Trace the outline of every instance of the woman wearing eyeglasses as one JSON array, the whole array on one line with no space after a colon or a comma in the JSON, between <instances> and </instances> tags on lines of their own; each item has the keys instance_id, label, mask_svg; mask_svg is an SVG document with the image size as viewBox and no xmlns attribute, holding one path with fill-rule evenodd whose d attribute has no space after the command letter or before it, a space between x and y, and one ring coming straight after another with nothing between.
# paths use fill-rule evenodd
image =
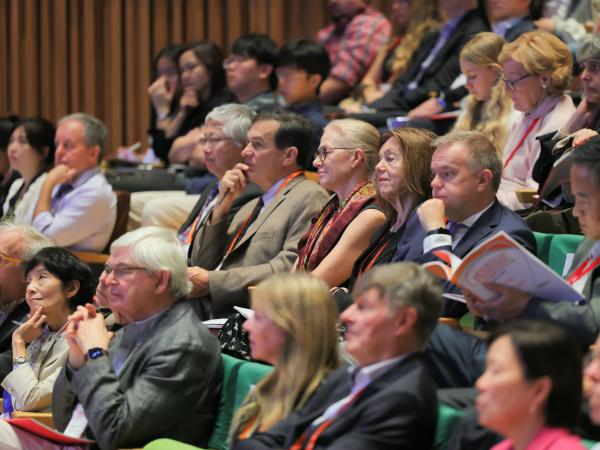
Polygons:
<instances>
[{"instance_id":1,"label":"woman wearing eyeglasses","mask_svg":"<svg viewBox=\"0 0 600 450\"><path fill-rule=\"evenodd\" d=\"M68 346L61 333L68 320L68 316L80 305L90 301L93 295L90 268L65 248L58 247L48 247L37 252L26 265L25 274L27 287L25 299L30 309L29 318L14 331L12 337L13 369L4 379L1 384L4 389L3 404L5 413L11 409L25 411L40 411L48 409L51 403L53 385L68 356Z\"/></svg>"},{"instance_id":2,"label":"woman wearing eyeglasses","mask_svg":"<svg viewBox=\"0 0 600 450\"><path fill-rule=\"evenodd\" d=\"M550 33L539 31L532 31L522 35L515 41L505 45L499 57L503 72L503 80L516 110L522 113L511 128L507 142L503 150L503 173L498 195L501 202L513 210L523 209L530 206L519 201L515 194L515 190L526 189L537 190L538 184L532 177L533 168L540 154L540 146L536 139L539 136L559 128L566 123L575 110L572 100L565 92L570 88L572 65L571 52L561 40Z\"/></svg>"},{"instance_id":3,"label":"woman wearing eyeglasses","mask_svg":"<svg viewBox=\"0 0 600 450\"><path fill-rule=\"evenodd\" d=\"M354 262L367 246L374 232L385 223L385 214L375 206L376 190L371 180L377 160L380 138L378 130L368 123L352 119L343 119L330 122L324 130L319 149L313 163L317 170L320 185L334 194L319 214L314 218L308 231L298 243L298 258L294 266L295 271L308 271L321 278L331 287L342 285L350 276Z\"/></svg>"}]
</instances>

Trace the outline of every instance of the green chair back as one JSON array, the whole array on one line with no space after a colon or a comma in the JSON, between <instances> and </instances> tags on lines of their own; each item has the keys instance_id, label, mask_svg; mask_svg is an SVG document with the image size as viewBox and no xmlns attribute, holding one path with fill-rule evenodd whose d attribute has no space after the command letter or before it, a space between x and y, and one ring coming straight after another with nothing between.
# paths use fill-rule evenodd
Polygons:
<instances>
[{"instance_id":1,"label":"green chair back","mask_svg":"<svg viewBox=\"0 0 600 450\"><path fill-rule=\"evenodd\" d=\"M438 421L437 423L434 450L445 450L447 447L449 439L455 427L457 422L463 415L464 411L452 407L444 404L440 404L438 410Z\"/></svg>"},{"instance_id":2,"label":"green chair back","mask_svg":"<svg viewBox=\"0 0 600 450\"><path fill-rule=\"evenodd\" d=\"M553 234L538 232L534 231L533 234L535 238L537 250L536 254L537 258L547 264L549 260L549 255L551 242L554 235Z\"/></svg>"},{"instance_id":3,"label":"green chair back","mask_svg":"<svg viewBox=\"0 0 600 450\"><path fill-rule=\"evenodd\" d=\"M559 275L564 276L569 268L571 259L577 248L584 238L582 235L562 234L553 235L550 246L548 260L547 264Z\"/></svg>"}]
</instances>

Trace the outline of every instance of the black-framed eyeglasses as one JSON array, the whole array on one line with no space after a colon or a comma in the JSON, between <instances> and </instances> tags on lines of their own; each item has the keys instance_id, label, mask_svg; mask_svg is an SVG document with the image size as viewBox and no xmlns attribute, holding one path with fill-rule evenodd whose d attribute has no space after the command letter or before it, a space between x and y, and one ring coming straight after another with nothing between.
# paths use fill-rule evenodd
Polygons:
<instances>
[{"instance_id":1,"label":"black-framed eyeglasses","mask_svg":"<svg viewBox=\"0 0 600 450\"><path fill-rule=\"evenodd\" d=\"M135 266L119 265L115 267L110 266L107 263L104 267L104 273L107 275L113 274L115 278L121 278L129 275L136 271L147 271L148 269L144 267Z\"/></svg>"},{"instance_id":2,"label":"black-framed eyeglasses","mask_svg":"<svg viewBox=\"0 0 600 450\"><path fill-rule=\"evenodd\" d=\"M214 145L218 144L218 143L229 139L230 138L224 136L220 137L216 136L208 136L210 137L206 137L200 138L198 142L203 145L208 145L206 144Z\"/></svg>"},{"instance_id":3,"label":"black-framed eyeglasses","mask_svg":"<svg viewBox=\"0 0 600 450\"><path fill-rule=\"evenodd\" d=\"M515 80L510 80L503 77L502 76L502 80L505 84L505 85L509 90L514 91L516 88L517 83L531 76L531 74L526 74L522 76Z\"/></svg>"},{"instance_id":4,"label":"black-framed eyeglasses","mask_svg":"<svg viewBox=\"0 0 600 450\"><path fill-rule=\"evenodd\" d=\"M13 257L11 257L3 253L0 253L0 267L3 267L11 265L16 266L23 263L21 259Z\"/></svg>"},{"instance_id":5,"label":"black-framed eyeglasses","mask_svg":"<svg viewBox=\"0 0 600 450\"><path fill-rule=\"evenodd\" d=\"M342 149L345 150L355 150L355 148L341 147L329 147L331 148L323 147L319 147L316 152L317 157L318 157L322 164L326 159L329 154L334 150Z\"/></svg>"}]
</instances>

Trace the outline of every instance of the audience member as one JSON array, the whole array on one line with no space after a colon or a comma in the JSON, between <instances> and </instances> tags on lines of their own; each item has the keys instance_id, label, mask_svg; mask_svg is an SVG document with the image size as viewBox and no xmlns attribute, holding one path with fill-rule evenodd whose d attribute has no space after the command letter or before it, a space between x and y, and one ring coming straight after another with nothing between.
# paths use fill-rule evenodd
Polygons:
<instances>
[{"instance_id":1,"label":"audience member","mask_svg":"<svg viewBox=\"0 0 600 450\"><path fill-rule=\"evenodd\" d=\"M19 119L17 116L0 117L0 205L3 205L10 186L15 179L18 178L19 174L12 171L8 159L8 146L10 138Z\"/></svg>"},{"instance_id":2,"label":"audience member","mask_svg":"<svg viewBox=\"0 0 600 450\"><path fill-rule=\"evenodd\" d=\"M394 83L406 70L415 52L426 34L435 30L442 22L441 13L438 0L425 1L401 0L393 0L392 5L392 15L395 22L396 34L379 52L359 85L355 87L352 98L345 99L340 105L348 112L360 112L365 104L371 103L382 97L391 87Z\"/></svg>"},{"instance_id":3,"label":"audience member","mask_svg":"<svg viewBox=\"0 0 600 450\"><path fill-rule=\"evenodd\" d=\"M454 90L454 81L460 76L459 53L465 43L474 35L488 29L485 19L476 6L476 0L460 0L452 1L444 0L440 2L440 7L447 18L446 23L439 29L424 36L404 74L396 81L390 91L378 100L368 105L371 109L384 112L406 114L419 107L420 112L414 116L426 116L431 113L439 112L460 99L467 94L465 90Z\"/></svg>"},{"instance_id":4,"label":"audience member","mask_svg":"<svg viewBox=\"0 0 600 450\"><path fill-rule=\"evenodd\" d=\"M264 379L249 393L241 407L236 413L232 427L233 442L248 438L255 432L268 430L293 412L304 407L326 377L339 366L337 333L336 328L337 314L326 285L314 277L304 274L276 274L259 283L252 293L252 306L255 314L243 324L249 335L252 358L264 361L274 365L274 371Z\"/></svg>"},{"instance_id":5,"label":"audience member","mask_svg":"<svg viewBox=\"0 0 600 450\"><path fill-rule=\"evenodd\" d=\"M339 288L333 290L333 294L340 309L344 309L352 300L349 292L360 277L375 265L389 263L404 232L407 219L418 205L431 197L430 172L431 159L433 152L432 142L436 137L431 131L414 128L400 128L383 136L383 144L379 151L379 161L375 168L377 188L380 202L388 219L383 226L375 232L368 247L355 262L347 289Z\"/></svg>"},{"instance_id":6,"label":"audience member","mask_svg":"<svg viewBox=\"0 0 600 450\"><path fill-rule=\"evenodd\" d=\"M563 151L573 146L579 146L586 142L592 137L597 135L600 127L600 37L594 36L588 38L582 42L577 52L577 59L582 69L580 79L584 94L583 98L570 118L559 129L538 137L541 148L540 155L533 168L532 176L535 181L542 185L556 160L562 155ZM568 198L570 204L572 199Z\"/></svg>"},{"instance_id":7,"label":"audience member","mask_svg":"<svg viewBox=\"0 0 600 450\"><path fill-rule=\"evenodd\" d=\"M151 120L148 132L149 144L153 151L154 155L167 164L167 158L173 139L165 137L165 130L178 113L182 88L179 76L178 62L182 49L181 45L167 45L157 55L153 64L153 81L148 90L151 101Z\"/></svg>"},{"instance_id":8,"label":"audience member","mask_svg":"<svg viewBox=\"0 0 600 450\"><path fill-rule=\"evenodd\" d=\"M476 383L478 391L477 406L480 423L508 438L492 448L492 450L503 450L518 449L585 450L579 439L568 431L576 425L580 407L582 388L582 369L581 354L575 340L562 328L546 322L524 322L509 323L495 331L490 338L486 370Z\"/></svg>"},{"instance_id":9,"label":"audience member","mask_svg":"<svg viewBox=\"0 0 600 450\"><path fill-rule=\"evenodd\" d=\"M507 41L512 42L524 33L534 30L536 28L531 15L532 0L487 0L486 3L488 15L491 23L493 32Z\"/></svg>"},{"instance_id":10,"label":"audience member","mask_svg":"<svg viewBox=\"0 0 600 450\"><path fill-rule=\"evenodd\" d=\"M263 34L251 33L237 39L233 44L230 56L225 59L223 65L226 72L227 86L235 96L238 102L250 107L257 112L277 108L277 97L274 91L277 85L277 80L274 73L276 62L277 47L271 38Z\"/></svg>"},{"instance_id":11,"label":"audience member","mask_svg":"<svg viewBox=\"0 0 600 450\"><path fill-rule=\"evenodd\" d=\"M176 114L165 129L165 135L169 138L176 138L171 146L168 157L171 163L187 163L199 137L198 127L203 123L207 114L215 107L233 100L230 94L224 92L225 84L225 72L223 68L223 56L220 48L210 41L202 41L184 46L179 59L179 71L183 92L180 98L180 103Z\"/></svg>"},{"instance_id":12,"label":"audience member","mask_svg":"<svg viewBox=\"0 0 600 450\"><path fill-rule=\"evenodd\" d=\"M3 206L3 213L2 220L18 223L31 224L34 210L37 203L42 185L54 161L54 147L55 129L53 124L41 118L28 118L18 123L9 140L8 157L12 170L19 173L20 177L11 184Z\"/></svg>"},{"instance_id":13,"label":"audience member","mask_svg":"<svg viewBox=\"0 0 600 450\"><path fill-rule=\"evenodd\" d=\"M372 181L380 140L379 132L370 124L353 119L341 119L329 123L324 131L318 151L313 164L317 169L320 186L334 194L318 215L315 216L308 231L301 239L298 246L298 258L294 266L295 271L308 271L322 279L331 287L345 284L350 276L354 262L367 247L372 235L385 221L385 216L375 204L376 191Z\"/></svg>"},{"instance_id":14,"label":"audience member","mask_svg":"<svg viewBox=\"0 0 600 450\"><path fill-rule=\"evenodd\" d=\"M53 421L59 430L64 430L68 423L79 428L84 435L95 440L101 449L140 447L157 437L168 437L204 447L211 432L220 394L223 372L218 342L203 325L198 324L189 302L183 301L189 290L185 261L175 234L170 231L154 227L147 227L125 234L112 244L110 257L99 282L107 287L110 308L122 316L126 325L112 336L106 331L104 320L91 304L81 307L71 316L65 332L69 348L68 362L56 381L52 402ZM0 422L0 442L13 448L44 448L44 439L11 426L5 422Z\"/></svg>"},{"instance_id":15,"label":"audience member","mask_svg":"<svg viewBox=\"0 0 600 450\"><path fill-rule=\"evenodd\" d=\"M590 0L548 0L544 2L543 15L534 22L537 28L546 31L553 33L557 36L571 48L572 45L576 47L582 40L588 37L586 26L586 22L592 22L593 16L591 13Z\"/></svg>"},{"instance_id":16,"label":"audience member","mask_svg":"<svg viewBox=\"0 0 600 450\"><path fill-rule=\"evenodd\" d=\"M499 58L503 71L504 83L513 101L514 108L522 113L513 125L503 152L503 164L502 179L498 195L501 202L506 206L514 210L526 208L527 204L517 198L515 191L522 189L537 190L538 184L532 177L533 168L540 154L540 146L536 137L557 129L569 119L575 110L571 97L565 94L570 85L572 65L572 56L565 44L552 34L540 31L534 31L523 34L515 41L504 46Z\"/></svg>"},{"instance_id":17,"label":"audience member","mask_svg":"<svg viewBox=\"0 0 600 450\"><path fill-rule=\"evenodd\" d=\"M320 94L321 101L325 104L334 104L346 96L354 85L358 84L375 58L378 51L389 39L391 31L391 24L382 14L369 6L369 0L328 0L328 7L329 13L333 22L317 33L317 42L326 49L331 62L332 70L328 78L324 81Z\"/></svg>"},{"instance_id":18,"label":"audience member","mask_svg":"<svg viewBox=\"0 0 600 450\"><path fill-rule=\"evenodd\" d=\"M355 289L355 303L342 313L341 318L347 328L345 339L345 349L356 362L356 367L338 369L328 377L302 409L294 412L269 430L254 433L251 437L232 446L234 450L271 448L307 448L311 446L322 448L397 449L425 449L433 447L438 408L435 385L428 374L420 351L424 348L441 312L441 290L437 282L423 269L411 262L377 267L360 278Z\"/></svg>"},{"instance_id":19,"label":"audience member","mask_svg":"<svg viewBox=\"0 0 600 450\"><path fill-rule=\"evenodd\" d=\"M324 48L314 42L304 39L300 39L284 45L279 51L277 57L277 67L276 72L278 80L278 90L287 105L287 109L308 119L314 124L319 136L327 123L318 98L319 91L331 68L329 57Z\"/></svg>"},{"instance_id":20,"label":"audience member","mask_svg":"<svg viewBox=\"0 0 600 450\"><path fill-rule=\"evenodd\" d=\"M0 221L0 378L2 379L13 370L12 353L12 335L17 326L14 322L22 322L26 320L28 310L26 302L24 301L26 290L24 270L24 265L30 260L33 255L43 248L53 244L50 240L27 225L15 225Z\"/></svg>"},{"instance_id":21,"label":"audience member","mask_svg":"<svg viewBox=\"0 0 600 450\"><path fill-rule=\"evenodd\" d=\"M589 364L584 370L584 391L587 391L589 398L589 414L592 422L596 425L600 425L600 336L596 340L594 346L591 350L591 359ZM593 450L598 450L600 446L596 445Z\"/></svg>"},{"instance_id":22,"label":"audience member","mask_svg":"<svg viewBox=\"0 0 600 450\"><path fill-rule=\"evenodd\" d=\"M58 123L55 140L55 167L49 171L42 185L37 203L34 210L32 226L40 232L54 239L58 245L81 251L90 251L101 252L106 247L116 221L116 197L98 166L104 154L107 131L103 123L94 117L81 113L75 113L62 118Z\"/></svg>"},{"instance_id":23,"label":"audience member","mask_svg":"<svg viewBox=\"0 0 600 450\"><path fill-rule=\"evenodd\" d=\"M69 316L78 306L90 301L93 295L92 276L90 267L63 247L49 247L41 250L28 261L25 269L26 285L26 301L30 311L29 318L12 333L12 343L13 369L2 381L2 386L5 390L3 408L5 415L13 410L28 411L42 411L50 408L54 383L67 359L68 353L68 345L61 333L65 328Z\"/></svg>"},{"instance_id":24,"label":"audience member","mask_svg":"<svg viewBox=\"0 0 600 450\"><path fill-rule=\"evenodd\" d=\"M242 152L244 163L238 163L221 178L217 203L197 233L193 245L191 261L194 267L189 268L189 278L193 285L192 296L200 299L195 302L199 315L205 317L209 315L222 316L229 314L235 305L244 306L248 304L247 287L260 281L271 273L290 271L297 254L298 241L308 228L310 221L327 201L327 193L315 183L306 179L301 169L312 154L314 142L314 128L307 120L291 112L275 111L262 113L256 117L248 133L248 144ZM256 183L264 193L263 197L249 202L230 220L228 214L234 202L246 189L249 181Z\"/></svg>"},{"instance_id":25,"label":"audience member","mask_svg":"<svg viewBox=\"0 0 600 450\"><path fill-rule=\"evenodd\" d=\"M504 148L508 135L509 123L513 113L512 102L502 82L500 82L501 68L498 62L498 58L505 41L494 33L484 32L476 35L462 49L460 55L461 72L466 78L465 86L470 93L463 101L462 112L452 130L457 131L479 131L486 135L499 152Z\"/></svg>"}]
</instances>

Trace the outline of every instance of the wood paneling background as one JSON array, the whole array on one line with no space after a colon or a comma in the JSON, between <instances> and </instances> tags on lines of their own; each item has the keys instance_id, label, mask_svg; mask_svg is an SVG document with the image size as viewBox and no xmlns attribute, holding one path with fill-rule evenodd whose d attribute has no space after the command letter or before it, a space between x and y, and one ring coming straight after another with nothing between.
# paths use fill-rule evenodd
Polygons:
<instances>
[{"instance_id":1,"label":"wood paneling background","mask_svg":"<svg viewBox=\"0 0 600 450\"><path fill-rule=\"evenodd\" d=\"M149 119L149 101L146 91L150 81L152 57L166 44L211 39L223 48L226 55L234 39L249 32L262 32L271 36L279 45L299 37L314 38L316 31L328 22L326 0L0 0L0 115L14 113L22 116L39 115L54 121L67 113L82 111L95 115L104 121L109 129L109 150L144 139ZM392 0L373 0L372 5L389 15Z\"/></svg>"}]
</instances>

